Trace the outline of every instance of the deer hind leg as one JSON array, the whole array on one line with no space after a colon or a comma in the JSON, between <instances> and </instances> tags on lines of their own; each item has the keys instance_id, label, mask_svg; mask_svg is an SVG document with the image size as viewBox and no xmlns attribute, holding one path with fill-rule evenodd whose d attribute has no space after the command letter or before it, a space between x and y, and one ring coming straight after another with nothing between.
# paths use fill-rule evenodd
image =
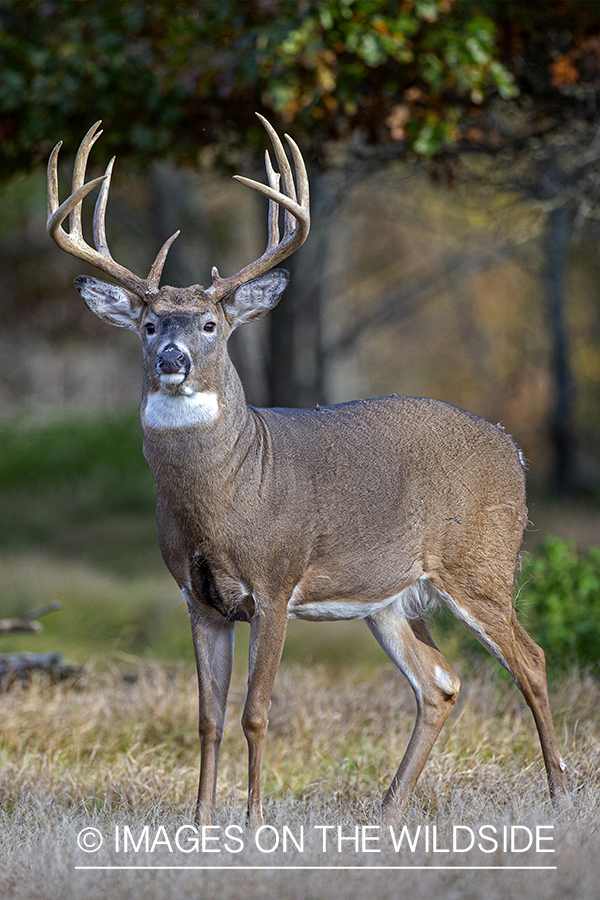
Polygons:
<instances>
[{"instance_id":1,"label":"deer hind leg","mask_svg":"<svg viewBox=\"0 0 600 900\"><path fill-rule=\"evenodd\" d=\"M396 824L414 788L436 740L460 692L460 681L434 643L423 618L405 618L401 597L378 613L365 619L367 625L389 657L406 677L413 688L417 703L417 716L413 732L403 758L382 803L382 815L386 823Z\"/></svg>"},{"instance_id":2,"label":"deer hind leg","mask_svg":"<svg viewBox=\"0 0 600 900\"><path fill-rule=\"evenodd\" d=\"M234 623L226 620L217 612L198 603L191 592L184 591L189 610L197 669L199 692L199 731L201 754L199 785L195 819L197 825L210 825L215 807L219 750L224 729L227 697L231 676L234 641Z\"/></svg>"},{"instance_id":3,"label":"deer hind leg","mask_svg":"<svg viewBox=\"0 0 600 900\"><path fill-rule=\"evenodd\" d=\"M555 805L566 809L572 807L565 764L560 754L548 698L544 652L532 639L518 621L514 607L511 585L492 597L489 593L476 594L471 590L457 588L443 594L445 602L453 613L512 676L533 714L540 741L548 779L550 795Z\"/></svg>"}]
</instances>

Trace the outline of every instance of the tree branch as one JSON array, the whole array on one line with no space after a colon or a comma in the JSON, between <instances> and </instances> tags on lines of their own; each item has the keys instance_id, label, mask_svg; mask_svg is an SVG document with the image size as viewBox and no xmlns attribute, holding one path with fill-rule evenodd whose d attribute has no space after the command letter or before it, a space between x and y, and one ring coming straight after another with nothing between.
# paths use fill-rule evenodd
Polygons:
<instances>
[{"instance_id":1,"label":"tree branch","mask_svg":"<svg viewBox=\"0 0 600 900\"><path fill-rule=\"evenodd\" d=\"M15 632L21 632L36 633L42 631L43 627L39 622L35 621L40 617L50 612L60 609L61 605L58 601L54 601L44 606L36 609L21 618L4 619L0 620L0 634Z\"/></svg>"},{"instance_id":2,"label":"tree branch","mask_svg":"<svg viewBox=\"0 0 600 900\"><path fill-rule=\"evenodd\" d=\"M370 332L387 324L396 323L413 312L416 306L437 290L442 282L457 275L463 275L484 269L496 263L507 254L507 247L502 247L487 251L477 250L456 256L446 257L433 273L403 290L391 292L380 299L376 307L361 317L346 329L340 336L325 347L325 356L338 355L352 348Z\"/></svg>"}]
</instances>

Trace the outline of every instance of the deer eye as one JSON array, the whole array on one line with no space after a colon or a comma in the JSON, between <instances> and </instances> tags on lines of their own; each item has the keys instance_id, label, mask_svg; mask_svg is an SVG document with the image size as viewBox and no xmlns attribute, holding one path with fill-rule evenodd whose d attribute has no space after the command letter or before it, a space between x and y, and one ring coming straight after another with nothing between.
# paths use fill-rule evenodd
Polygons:
<instances>
[{"instance_id":1,"label":"deer eye","mask_svg":"<svg viewBox=\"0 0 600 900\"><path fill-rule=\"evenodd\" d=\"M209 321L204 324L203 329L206 332L214 332L214 331L216 327L216 323L212 321Z\"/></svg>"},{"instance_id":2,"label":"deer eye","mask_svg":"<svg viewBox=\"0 0 600 900\"><path fill-rule=\"evenodd\" d=\"M148 335L152 335L156 333L156 327L153 323L149 322L145 324L145 328L146 332Z\"/></svg>"}]
</instances>

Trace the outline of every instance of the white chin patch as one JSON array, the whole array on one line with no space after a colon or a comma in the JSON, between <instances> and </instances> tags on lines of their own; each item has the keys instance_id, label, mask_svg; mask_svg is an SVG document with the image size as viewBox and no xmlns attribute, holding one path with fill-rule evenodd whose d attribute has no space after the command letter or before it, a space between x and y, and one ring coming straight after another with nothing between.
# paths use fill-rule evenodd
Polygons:
<instances>
[{"instance_id":1,"label":"white chin patch","mask_svg":"<svg viewBox=\"0 0 600 900\"><path fill-rule=\"evenodd\" d=\"M148 426L159 429L164 428L181 428L209 424L219 416L219 406L217 394L213 392L192 392L184 394L166 394L161 391L148 396L143 412L143 419Z\"/></svg>"},{"instance_id":2,"label":"white chin patch","mask_svg":"<svg viewBox=\"0 0 600 900\"><path fill-rule=\"evenodd\" d=\"M160 380L161 384L170 385L179 385L184 381L186 377L184 373L176 373L174 374L160 374Z\"/></svg>"}]
</instances>

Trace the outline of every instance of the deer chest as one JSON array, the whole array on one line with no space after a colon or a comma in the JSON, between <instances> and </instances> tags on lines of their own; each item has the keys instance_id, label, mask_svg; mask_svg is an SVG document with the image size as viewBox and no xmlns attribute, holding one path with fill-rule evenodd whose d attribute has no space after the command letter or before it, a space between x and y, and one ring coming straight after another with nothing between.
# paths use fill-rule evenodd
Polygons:
<instances>
[{"instance_id":1,"label":"deer chest","mask_svg":"<svg viewBox=\"0 0 600 900\"><path fill-rule=\"evenodd\" d=\"M213 568L205 557L196 554L192 560L190 571L190 579L193 590L201 599L205 603L217 611L228 621L250 621L255 611L255 601L251 589L238 578Z\"/></svg>"}]
</instances>

